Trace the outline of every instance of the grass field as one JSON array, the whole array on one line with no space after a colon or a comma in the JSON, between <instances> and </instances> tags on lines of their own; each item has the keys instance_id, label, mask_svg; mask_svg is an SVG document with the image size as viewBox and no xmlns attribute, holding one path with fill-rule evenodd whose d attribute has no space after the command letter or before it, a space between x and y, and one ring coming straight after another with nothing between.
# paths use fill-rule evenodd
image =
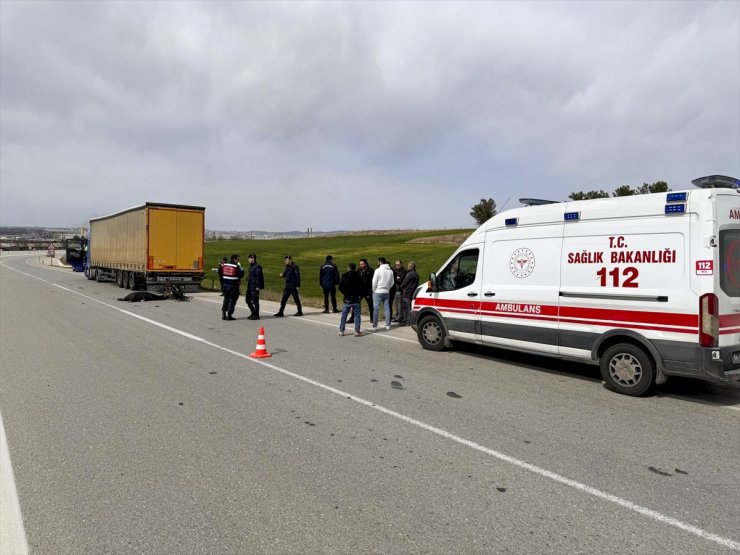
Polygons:
<instances>
[{"instance_id":1,"label":"grass field","mask_svg":"<svg viewBox=\"0 0 740 555\"><path fill-rule=\"evenodd\" d=\"M211 270L217 267L222 257L238 253L246 272L248 265L247 254L255 253L265 275L265 290L260 298L268 300L279 300L285 282L279 276L284 266L284 257L289 254L300 268L301 276L301 300L308 306L323 306L323 294L318 281L320 268L324 262L326 255L332 255L341 273L346 272L348 262L358 263L360 258L366 258L373 269L377 266L377 256L384 256L393 268L393 262L398 258L406 265L409 260L415 260L421 281L427 279L429 273L438 269L457 247L453 240L460 242L471 233L471 229L385 233L310 238L265 240L232 240L208 241L205 246L206 268L206 277L202 285L206 288L219 289L217 274ZM342 298L339 293L338 302L341 306ZM242 285L242 297L245 289Z\"/></svg>"}]
</instances>

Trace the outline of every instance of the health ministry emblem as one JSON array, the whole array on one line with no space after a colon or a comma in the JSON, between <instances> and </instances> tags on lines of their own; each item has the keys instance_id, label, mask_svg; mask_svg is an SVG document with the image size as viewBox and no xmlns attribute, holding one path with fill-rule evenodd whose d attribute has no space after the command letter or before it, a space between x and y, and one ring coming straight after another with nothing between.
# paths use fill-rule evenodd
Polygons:
<instances>
[{"instance_id":1,"label":"health ministry emblem","mask_svg":"<svg viewBox=\"0 0 740 555\"><path fill-rule=\"evenodd\" d=\"M510 269L513 275L519 278L526 278L532 273L535 267L535 257L533 252L527 248L519 248L512 253L510 260Z\"/></svg>"}]
</instances>

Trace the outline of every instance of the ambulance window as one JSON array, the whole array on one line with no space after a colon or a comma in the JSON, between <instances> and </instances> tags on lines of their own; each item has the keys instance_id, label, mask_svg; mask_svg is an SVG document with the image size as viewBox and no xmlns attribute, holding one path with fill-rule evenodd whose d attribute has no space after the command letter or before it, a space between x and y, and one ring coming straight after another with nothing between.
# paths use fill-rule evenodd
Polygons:
<instances>
[{"instance_id":1,"label":"ambulance window","mask_svg":"<svg viewBox=\"0 0 740 555\"><path fill-rule=\"evenodd\" d=\"M450 291L459 289L471 285L475 280L479 254L478 248L460 252L437 276L437 280L439 291Z\"/></svg>"},{"instance_id":2,"label":"ambulance window","mask_svg":"<svg viewBox=\"0 0 740 555\"><path fill-rule=\"evenodd\" d=\"M720 285L722 290L730 297L740 297L740 230L726 230L720 232Z\"/></svg>"}]
</instances>

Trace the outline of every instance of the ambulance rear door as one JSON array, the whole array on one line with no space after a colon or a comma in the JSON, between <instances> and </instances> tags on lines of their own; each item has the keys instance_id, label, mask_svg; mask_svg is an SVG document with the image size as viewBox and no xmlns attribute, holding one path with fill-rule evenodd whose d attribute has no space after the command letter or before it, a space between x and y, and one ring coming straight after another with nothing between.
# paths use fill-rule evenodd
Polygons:
<instances>
[{"instance_id":1,"label":"ambulance rear door","mask_svg":"<svg viewBox=\"0 0 740 555\"><path fill-rule=\"evenodd\" d=\"M740 366L740 194L737 189L715 190L716 199L714 215L716 228L713 234L718 247L713 249L717 270L714 280L714 292L717 297L717 308L719 324L719 347L733 347L730 354L732 367Z\"/></svg>"}]
</instances>

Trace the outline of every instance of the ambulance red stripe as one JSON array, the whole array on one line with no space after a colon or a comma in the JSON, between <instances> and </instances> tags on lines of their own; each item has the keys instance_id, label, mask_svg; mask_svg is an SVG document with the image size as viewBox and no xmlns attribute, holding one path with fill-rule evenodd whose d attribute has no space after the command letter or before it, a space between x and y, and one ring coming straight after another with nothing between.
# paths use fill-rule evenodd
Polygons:
<instances>
[{"instance_id":1,"label":"ambulance red stripe","mask_svg":"<svg viewBox=\"0 0 740 555\"><path fill-rule=\"evenodd\" d=\"M725 314L719 316L719 324L720 328L736 327L740 327L740 312L735 314Z\"/></svg>"},{"instance_id":2,"label":"ambulance red stripe","mask_svg":"<svg viewBox=\"0 0 740 555\"><path fill-rule=\"evenodd\" d=\"M605 325L612 325L606 322L618 322L633 323L637 325L653 324L661 326L676 326L696 330L698 326L698 315L664 312L626 310L546 305L539 305L535 303L507 303L464 301L445 299L435 299L417 298L414 302L418 305L435 307L442 311L454 309L470 312L480 311L483 315L525 318L539 320L549 316L564 321L581 323L595 323ZM496 306L501 305L520 307L518 311L506 311L496 310ZM525 307L539 307L539 312L524 312ZM479 309L473 308L479 304Z\"/></svg>"},{"instance_id":3,"label":"ambulance red stripe","mask_svg":"<svg viewBox=\"0 0 740 555\"><path fill-rule=\"evenodd\" d=\"M610 309L574 307L560 306L560 318L569 317L605 320L610 320L648 324L655 324L686 327L698 327L698 315L694 314L687 314L663 312L619 310Z\"/></svg>"},{"instance_id":4,"label":"ambulance red stripe","mask_svg":"<svg viewBox=\"0 0 740 555\"><path fill-rule=\"evenodd\" d=\"M534 320L539 322L543 321L562 322L572 323L586 325L596 325L609 327L641 329L657 331L694 334L698 332L698 328L692 327L687 329L662 327L656 326L647 326L632 323L628 324L611 321L581 320L575 319L560 319L551 317L526 314L515 314L499 312L480 312L482 316L504 317L509 318ZM479 314L479 311L472 309L463 310L461 309L448 309L440 308L440 312L444 314L465 314L473 316ZM721 327L719 333L722 335L740 333L740 327Z\"/></svg>"}]
</instances>

